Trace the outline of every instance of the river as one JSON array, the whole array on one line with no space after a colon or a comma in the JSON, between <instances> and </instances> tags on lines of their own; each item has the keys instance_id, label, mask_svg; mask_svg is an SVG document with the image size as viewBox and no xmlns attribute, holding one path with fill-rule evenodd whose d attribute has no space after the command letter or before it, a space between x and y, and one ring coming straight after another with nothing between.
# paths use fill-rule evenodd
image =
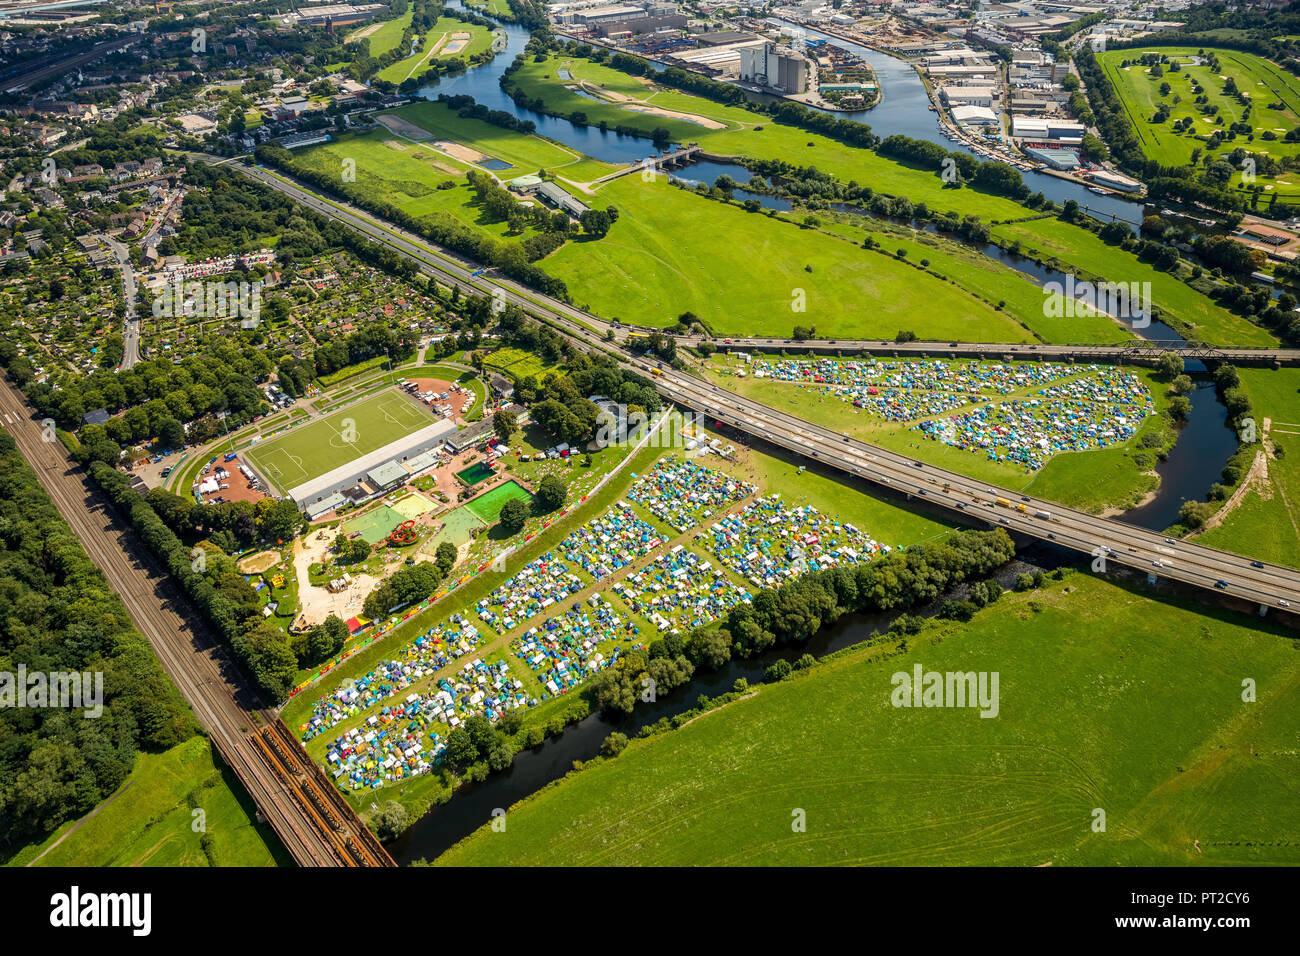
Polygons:
<instances>
[{"instance_id":1,"label":"river","mask_svg":"<svg viewBox=\"0 0 1300 956\"><path fill-rule=\"evenodd\" d=\"M538 747L518 753L511 767L480 784L462 786L448 804L433 807L387 848L401 865L436 857L492 819L493 810L505 809L565 775L575 762L594 758L607 734L617 730L633 737L644 726L693 708L701 694L717 696L730 691L737 678L760 682L767 666L780 657L792 660L807 652L817 657L860 643L887 628L894 615L848 615L803 645L774 650L754 660L733 661L720 671L698 674L687 685L617 721L595 713ZM1189 371L1198 372L1198 388L1192 395L1192 411L1168 460L1156 466L1162 482L1155 499L1119 519L1159 531L1175 522L1182 501L1204 495L1236 448L1235 436L1226 426L1226 409L1218 400L1200 362L1188 363ZM418 93L433 100L439 93L472 95L478 103L535 121L539 134L611 164L633 162L655 153L648 139L621 135L520 109L499 87L499 76L529 40L528 31L514 24L500 24L507 38L504 52L482 67L447 77ZM834 42L866 58L876 71L882 87L882 104L858 116L882 136L898 133L939 142L950 150L963 148L940 137L925 91L914 70L901 60L835 38ZM1076 184L1032 172L1024 174L1027 183L1059 203L1070 197L1099 214L1140 223L1142 205L1093 194ZM1073 562L1077 556L1033 542L997 577L1008 587L1019 572L1036 566L1048 568ZM1063 273L981 243L976 248L1040 282L1066 280ZM678 178L711 183L724 173L743 185L751 175L744 167L719 163L699 163L680 174ZM1139 332L1147 338L1182 340L1172 328L1156 322ZM768 196L752 194L767 208L789 209L788 201ZM448 8L465 9L459 0L446 0Z\"/></svg>"}]
</instances>

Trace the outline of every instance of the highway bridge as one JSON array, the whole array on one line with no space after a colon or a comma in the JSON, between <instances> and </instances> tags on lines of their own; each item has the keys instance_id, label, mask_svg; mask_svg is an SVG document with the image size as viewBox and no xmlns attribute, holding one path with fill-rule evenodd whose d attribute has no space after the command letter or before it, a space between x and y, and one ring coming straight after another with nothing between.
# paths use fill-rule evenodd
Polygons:
<instances>
[{"instance_id":1,"label":"highway bridge","mask_svg":"<svg viewBox=\"0 0 1300 956\"><path fill-rule=\"evenodd\" d=\"M1163 355L1173 353L1185 360L1219 361L1244 366L1280 367L1300 365L1300 349L1223 347L1201 342L1174 340L1140 340L1120 345L1011 344L920 341L901 342L884 340L788 339L757 337L726 337L687 335L675 337L680 345L692 346L707 342L722 350L830 355L835 356L867 354L898 358L969 358L1024 361L1028 360L1109 364L1135 364L1154 365Z\"/></svg>"},{"instance_id":2,"label":"highway bridge","mask_svg":"<svg viewBox=\"0 0 1300 956\"><path fill-rule=\"evenodd\" d=\"M629 351L622 343L606 339L608 324L569 305L502 278L470 275L476 266L433 247L425 241L345 204L326 200L267 170L234 165L237 169L411 259L441 282L478 295L498 293L591 351L605 352L649 375L666 399L762 440L784 448L885 490L941 507L965 522L997 526L1089 555L1099 569L1115 564L1142 571L1152 578L1174 580L1255 605L1261 613L1278 610L1289 618L1300 605L1300 570L1278 567L1061 506L929 465L811 423Z\"/></svg>"},{"instance_id":3,"label":"highway bridge","mask_svg":"<svg viewBox=\"0 0 1300 956\"><path fill-rule=\"evenodd\" d=\"M9 381L0 386L0 426L8 432L88 554L123 601L134 625L150 642L163 667L185 697L221 758L235 773L265 819L300 866L395 866L394 862L275 713L266 707L177 585L80 468L69 459L61 442L43 440L44 433L21 394Z\"/></svg>"}]
</instances>

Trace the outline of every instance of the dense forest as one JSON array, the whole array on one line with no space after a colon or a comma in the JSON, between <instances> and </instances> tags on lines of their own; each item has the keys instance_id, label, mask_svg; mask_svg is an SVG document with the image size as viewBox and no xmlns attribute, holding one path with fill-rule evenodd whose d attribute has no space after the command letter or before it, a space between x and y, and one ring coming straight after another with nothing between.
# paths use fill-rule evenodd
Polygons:
<instances>
[{"instance_id":1,"label":"dense forest","mask_svg":"<svg viewBox=\"0 0 1300 956\"><path fill-rule=\"evenodd\" d=\"M133 627L127 613L17 451L12 438L0 432L0 656L0 672L98 672L103 674L104 708L100 717L87 719L80 709L0 707L0 844L10 849L39 838L67 821L82 816L121 785L132 769L138 750L163 751L192 736L197 730L187 704L163 671L146 639Z\"/></svg>"}]
</instances>

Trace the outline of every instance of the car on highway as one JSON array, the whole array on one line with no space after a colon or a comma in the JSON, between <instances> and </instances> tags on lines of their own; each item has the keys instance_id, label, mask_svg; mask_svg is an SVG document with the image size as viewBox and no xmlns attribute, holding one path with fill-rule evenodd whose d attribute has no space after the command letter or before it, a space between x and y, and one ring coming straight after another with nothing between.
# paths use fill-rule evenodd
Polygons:
<instances>
[{"instance_id":1,"label":"car on highway","mask_svg":"<svg viewBox=\"0 0 1300 956\"><path fill-rule=\"evenodd\" d=\"M1265 567L1265 563L1255 560L1250 563L1253 568L1261 569Z\"/></svg>"},{"instance_id":2,"label":"car on highway","mask_svg":"<svg viewBox=\"0 0 1300 956\"><path fill-rule=\"evenodd\" d=\"M1177 543L1175 539L1167 537L1163 540L1168 544L1173 544Z\"/></svg>"},{"instance_id":3,"label":"car on highway","mask_svg":"<svg viewBox=\"0 0 1300 956\"><path fill-rule=\"evenodd\" d=\"M1289 601L1283 599L1279 599L1276 604L1281 607L1288 608L1291 606Z\"/></svg>"},{"instance_id":4,"label":"car on highway","mask_svg":"<svg viewBox=\"0 0 1300 956\"><path fill-rule=\"evenodd\" d=\"M1221 579L1215 582L1214 587L1221 590L1229 588L1229 582L1223 579Z\"/></svg>"},{"instance_id":5,"label":"car on highway","mask_svg":"<svg viewBox=\"0 0 1300 956\"><path fill-rule=\"evenodd\" d=\"M1009 525L1009 521L1010 520L1005 517L1004 517L1000 519L1000 523L1004 525Z\"/></svg>"},{"instance_id":6,"label":"car on highway","mask_svg":"<svg viewBox=\"0 0 1300 956\"><path fill-rule=\"evenodd\" d=\"M1159 559L1152 560L1152 566L1160 568L1164 567L1164 562Z\"/></svg>"},{"instance_id":7,"label":"car on highway","mask_svg":"<svg viewBox=\"0 0 1300 956\"><path fill-rule=\"evenodd\" d=\"M1051 539L1055 540L1057 538L1056 537L1055 533L1050 533L1049 531L1048 538Z\"/></svg>"}]
</instances>

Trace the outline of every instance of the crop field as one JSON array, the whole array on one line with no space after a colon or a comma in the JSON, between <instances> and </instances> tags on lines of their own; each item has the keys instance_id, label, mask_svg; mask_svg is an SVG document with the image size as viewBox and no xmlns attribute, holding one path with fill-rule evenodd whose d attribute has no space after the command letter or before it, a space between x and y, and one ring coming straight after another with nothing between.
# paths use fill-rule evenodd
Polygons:
<instances>
[{"instance_id":1,"label":"crop field","mask_svg":"<svg viewBox=\"0 0 1300 956\"><path fill-rule=\"evenodd\" d=\"M1098 57L1118 94L1147 157L1172 166L1188 164L1194 150L1224 157L1238 147L1278 159L1300 155L1300 143L1286 141L1284 135L1300 125L1300 80L1260 56L1226 49L1206 51L1217 55L1222 73L1215 73L1193 47L1156 47L1107 51ZM1300 196L1300 171L1284 172L1273 178L1261 175L1255 180L1268 194L1290 199ZM1244 121L1254 133L1223 140L1217 150L1209 150L1207 141L1217 130L1226 134L1232 125ZM1180 66L1174 73L1163 63L1158 71L1137 61L1143 54L1160 53ZM1161 103L1169 108L1168 118L1159 124L1152 120ZM1240 170L1229 181L1234 188L1243 184ZM1224 90L1229 79L1240 95ZM1199 84L1204 94L1194 93L1193 84ZM1205 95L1207 102L1197 104L1198 95ZM1242 120L1248 104L1251 110L1249 118Z\"/></svg>"},{"instance_id":2,"label":"crop field","mask_svg":"<svg viewBox=\"0 0 1300 956\"><path fill-rule=\"evenodd\" d=\"M309 423L295 428L283 435L252 447L245 455L253 466L283 492L315 478L432 423L434 419L421 407L397 391L387 390Z\"/></svg>"},{"instance_id":3,"label":"crop field","mask_svg":"<svg viewBox=\"0 0 1300 956\"><path fill-rule=\"evenodd\" d=\"M1300 667L1289 636L1174 604L1155 605L1142 594L1081 573L1030 592L1005 596L966 625L934 624L893 655L894 643L857 647L668 733L633 743L616 759L600 762L510 808L505 832L478 831L436 861L453 866L730 865L1231 865L1300 863L1300 845L1279 836L1300 830L1300 807L1293 798ZM893 674L935 671L998 673L998 715L984 720L973 707L905 708L892 706ZM1258 702L1242 703L1242 674L1257 677ZM807 829L795 833L791 819L802 810ZM1104 832L1093 831L1098 809L1105 811Z\"/></svg>"}]
</instances>

